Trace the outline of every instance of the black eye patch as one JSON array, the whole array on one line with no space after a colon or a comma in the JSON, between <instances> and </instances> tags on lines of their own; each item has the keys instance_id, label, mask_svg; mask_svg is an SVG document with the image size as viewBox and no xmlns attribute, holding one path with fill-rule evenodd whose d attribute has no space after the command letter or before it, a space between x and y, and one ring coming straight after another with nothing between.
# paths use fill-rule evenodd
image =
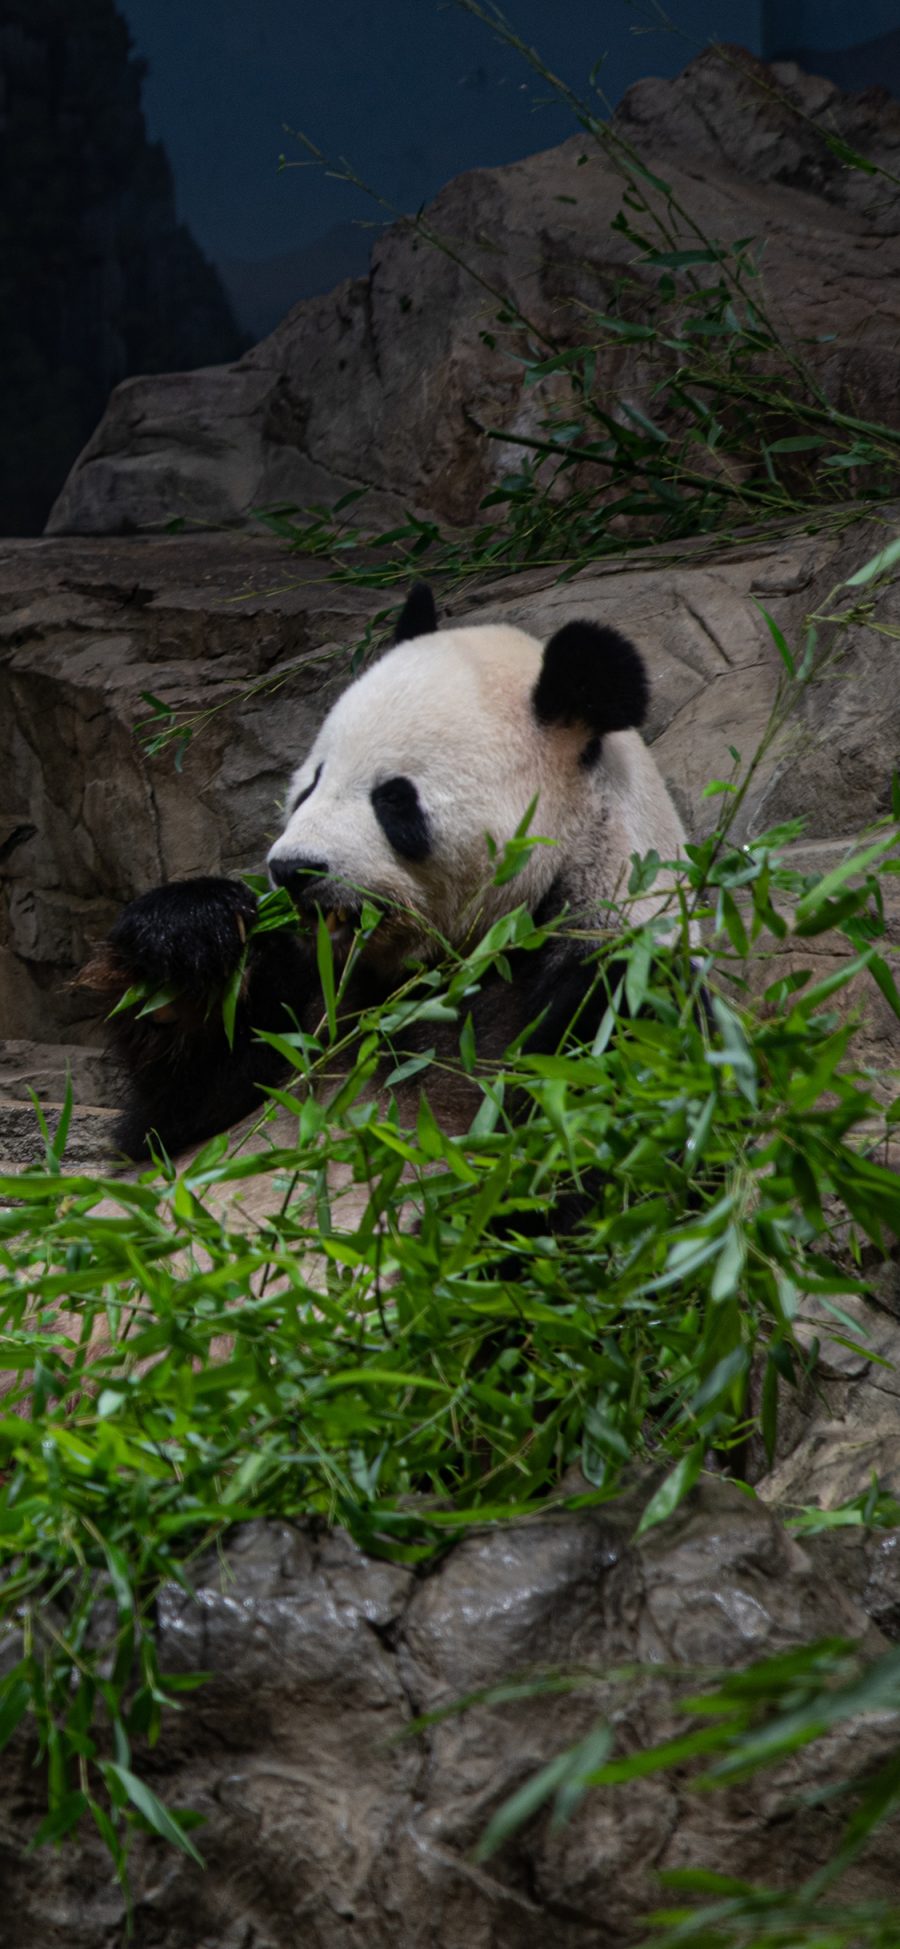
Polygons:
<instances>
[{"instance_id":1,"label":"black eye patch","mask_svg":"<svg viewBox=\"0 0 900 1949\"><path fill-rule=\"evenodd\" d=\"M323 763L320 763L310 784L298 794L290 808L288 818L292 817L297 810L311 795L315 790L319 782L323 769Z\"/></svg>"},{"instance_id":2,"label":"black eye patch","mask_svg":"<svg viewBox=\"0 0 900 1949\"><path fill-rule=\"evenodd\" d=\"M431 853L431 839L428 819L413 781L403 776L395 776L374 787L371 793L371 804L385 836L398 855L415 862L423 862Z\"/></svg>"}]
</instances>

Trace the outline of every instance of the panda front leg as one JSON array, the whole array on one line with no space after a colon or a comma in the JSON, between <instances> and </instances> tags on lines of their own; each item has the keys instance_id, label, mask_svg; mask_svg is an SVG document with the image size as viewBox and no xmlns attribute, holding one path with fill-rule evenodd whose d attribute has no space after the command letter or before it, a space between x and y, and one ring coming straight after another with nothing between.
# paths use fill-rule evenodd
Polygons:
<instances>
[{"instance_id":1,"label":"panda front leg","mask_svg":"<svg viewBox=\"0 0 900 1949\"><path fill-rule=\"evenodd\" d=\"M140 896L123 910L106 944L83 973L82 982L102 997L112 1012L132 987L142 992L132 1005L110 1017L111 1045L126 1071L128 1096L116 1133L120 1146L132 1159L144 1158L155 1141L172 1156L226 1128L261 1104L261 1088L283 1076L284 1061L255 1031L288 1029L305 1016L318 990L311 953L290 929L278 929L250 938L257 911L256 897L244 884L220 877L170 883ZM225 1027L222 1001L244 963L231 1045Z\"/></svg>"}]
</instances>

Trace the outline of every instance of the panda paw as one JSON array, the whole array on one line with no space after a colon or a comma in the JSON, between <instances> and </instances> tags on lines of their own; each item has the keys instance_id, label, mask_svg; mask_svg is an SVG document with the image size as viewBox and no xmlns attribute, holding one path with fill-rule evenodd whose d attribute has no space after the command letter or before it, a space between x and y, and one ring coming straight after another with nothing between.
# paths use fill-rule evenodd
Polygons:
<instances>
[{"instance_id":1,"label":"panda paw","mask_svg":"<svg viewBox=\"0 0 900 1949\"><path fill-rule=\"evenodd\" d=\"M221 987L238 968L250 928L257 915L257 899L243 883L222 878L202 878L174 882L143 894L124 909L110 933L105 959L123 990L137 982L155 989L169 988L198 999Z\"/></svg>"}]
</instances>

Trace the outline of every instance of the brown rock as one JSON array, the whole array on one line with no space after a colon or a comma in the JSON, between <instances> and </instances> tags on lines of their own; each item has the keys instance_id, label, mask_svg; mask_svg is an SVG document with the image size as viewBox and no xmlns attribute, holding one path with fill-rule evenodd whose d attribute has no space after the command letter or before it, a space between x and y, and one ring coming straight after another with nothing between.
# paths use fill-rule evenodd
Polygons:
<instances>
[{"instance_id":1,"label":"brown rock","mask_svg":"<svg viewBox=\"0 0 900 1949\"><path fill-rule=\"evenodd\" d=\"M345 1537L255 1523L238 1531L223 1560L196 1571L194 1599L172 1588L158 1606L161 1669L207 1669L213 1681L168 1721L162 1745L140 1761L152 1785L175 1805L198 1807L207 1819L197 1834L208 1872L139 1837L132 1857L137 1936L166 1949L312 1948L421 1949L531 1949L539 1939L570 1949L643 1940L643 1916L660 1898L656 1870L693 1863L777 1884L810 1874L835 1844L846 1802L809 1806L805 1796L836 1776L857 1781L892 1747L897 1729L888 1715L851 1724L738 1788L712 1795L692 1793L681 1770L586 1796L572 1819L556 1830L547 1808L481 1868L471 1853L494 1809L537 1768L611 1714L620 1751L667 1736L677 1722L659 1667L732 1667L838 1631L863 1638L873 1653L884 1643L811 1556L786 1539L772 1515L727 1485L708 1481L669 1526L636 1545L631 1537L646 1488L607 1509L471 1534L425 1577L362 1558ZM21 1842L38 1816L39 1777L23 1748L5 1769L0 1826L9 1949L45 1944L90 1949L122 1923L122 1897L98 1845L88 1836L58 1853L22 1854ZM398 1739L414 1713L450 1704L469 1689L560 1666L594 1674L589 1690L475 1707L416 1738ZM894 1893L896 1827L884 1828L846 1892ZM644 1667L628 1684L611 1676L624 1663Z\"/></svg>"},{"instance_id":2,"label":"brown rock","mask_svg":"<svg viewBox=\"0 0 900 1949\"><path fill-rule=\"evenodd\" d=\"M325 583L315 567L298 577L280 543L212 537L139 539L126 543L0 543L0 1022L6 1035L49 1040L81 1036L94 1013L89 997L69 983L125 898L166 878L260 866L278 792L347 666L342 646L357 639L379 603L369 595ZM174 747L150 759L135 730L151 713L142 693L161 695L186 714L202 713L205 727L176 768Z\"/></svg>"},{"instance_id":3,"label":"brown rock","mask_svg":"<svg viewBox=\"0 0 900 1949\"><path fill-rule=\"evenodd\" d=\"M635 244L611 228L627 184L615 151L579 134L560 147L501 169L472 172L447 185L424 216L441 245L429 244L412 224L397 223L375 243L369 275L296 307L274 333L236 364L200 372L131 379L114 391L104 418L76 464L50 516L49 533L104 534L158 527L174 516L215 524L243 523L262 505L332 500L354 487L367 487L366 521L391 522L411 505L451 523L471 521L486 491L521 461L522 447L483 438L483 427L530 437L561 386L557 376L529 389L517 353L554 344L582 344L590 328L584 310L606 310L618 278L635 272ZM897 175L900 107L883 97L850 97L794 68L770 69L728 49L701 54L676 81L643 81L629 92L614 119L614 133L671 186L672 202L641 178L640 187L670 229L662 247L697 247L697 229L718 244L752 236L760 248L765 304L779 329L801 348L834 405L871 419L896 417L896 342L900 328L900 197L891 182L848 170L809 117L821 115L827 133L874 156ZM649 408L653 381L640 348L607 347L598 363L597 396L616 414L623 396ZM526 322L525 332L511 341L497 315L510 302Z\"/></svg>"},{"instance_id":4,"label":"brown rock","mask_svg":"<svg viewBox=\"0 0 900 1949\"><path fill-rule=\"evenodd\" d=\"M96 1037L88 996L68 984L122 901L165 878L259 867L287 777L350 668L351 650L397 597L327 582L319 565L261 537L170 537L108 541L54 540L0 544L0 1019L7 1034L41 1041ZM842 531L718 550L711 542L613 560L561 584L538 570L451 596L444 613L454 621L504 619L544 636L570 617L588 616L626 628L648 659L653 693L648 735L689 831L698 837L715 826L722 800L702 796L708 781L731 774L733 745L748 766L768 720L782 666L757 604L767 607L795 649L802 645L808 613L850 605L839 584L883 544L888 517ZM834 640L835 657L798 697L792 718L756 770L735 830L741 837L802 811L814 850L825 842L830 865L868 822L887 811L900 736L900 700L893 677L893 640L900 598L891 588L875 596L874 629L822 627L822 644ZM149 757L134 728L150 714L142 693L154 694L196 727L178 770L173 746ZM895 1026L885 1004L872 1031L890 1060ZM810 953L837 951L827 936Z\"/></svg>"}]
</instances>

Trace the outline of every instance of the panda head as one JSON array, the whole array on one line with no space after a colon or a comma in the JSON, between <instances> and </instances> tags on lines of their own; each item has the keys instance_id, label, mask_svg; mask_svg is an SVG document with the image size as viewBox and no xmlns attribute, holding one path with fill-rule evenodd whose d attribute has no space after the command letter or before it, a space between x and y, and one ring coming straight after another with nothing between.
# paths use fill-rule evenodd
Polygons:
<instances>
[{"instance_id":1,"label":"panda head","mask_svg":"<svg viewBox=\"0 0 900 1949\"><path fill-rule=\"evenodd\" d=\"M374 902L384 913L365 953L383 972L395 972L410 954L432 960L514 905L536 906L556 884L564 901L570 857L584 852L587 827L603 819L595 782L603 767L605 739L641 724L647 707L647 683L639 653L615 630L576 620L555 633L545 647L517 628L492 624L439 631L431 590L417 584L400 615L394 647L341 694L289 784L284 828L267 857L270 879L289 890L302 916L325 914L337 954L348 948L364 898ZM529 831L555 843L532 847L521 874L497 888L488 837L500 848L516 832L533 800L538 800Z\"/></svg>"}]
</instances>

